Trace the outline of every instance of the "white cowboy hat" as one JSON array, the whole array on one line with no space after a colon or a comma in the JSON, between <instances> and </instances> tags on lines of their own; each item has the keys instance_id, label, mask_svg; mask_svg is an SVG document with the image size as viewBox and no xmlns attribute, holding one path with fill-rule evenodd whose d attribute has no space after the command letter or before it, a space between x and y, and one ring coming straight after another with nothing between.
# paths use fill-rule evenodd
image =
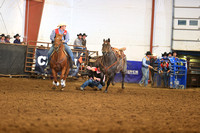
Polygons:
<instances>
[{"instance_id":1,"label":"white cowboy hat","mask_svg":"<svg viewBox=\"0 0 200 133\"><path fill-rule=\"evenodd\" d=\"M153 53L152 56L157 56L157 54L155 53Z\"/></svg>"},{"instance_id":2,"label":"white cowboy hat","mask_svg":"<svg viewBox=\"0 0 200 133\"><path fill-rule=\"evenodd\" d=\"M63 26L67 26L67 24L63 22L61 22L57 27Z\"/></svg>"}]
</instances>

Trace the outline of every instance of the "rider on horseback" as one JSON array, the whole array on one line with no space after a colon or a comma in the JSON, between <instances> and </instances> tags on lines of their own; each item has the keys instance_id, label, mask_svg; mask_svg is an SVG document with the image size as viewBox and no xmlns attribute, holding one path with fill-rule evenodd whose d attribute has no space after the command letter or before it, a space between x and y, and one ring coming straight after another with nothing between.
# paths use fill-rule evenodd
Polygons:
<instances>
[{"instance_id":1,"label":"rider on horseback","mask_svg":"<svg viewBox=\"0 0 200 133\"><path fill-rule=\"evenodd\" d=\"M54 46L53 48L54 43L54 39L56 35L57 34L61 34L63 35L62 38L63 45L65 46L65 50L69 55L71 58L72 63L73 61L73 68L74 68L78 67L74 65L74 59L73 54L70 48L67 44L67 43L69 40L69 33L66 29L65 31L66 27L66 24L62 23L58 25L59 28L53 30L50 36L50 38L52 42L53 45L52 46L49 50L48 53L48 65L47 69L49 67L50 63L50 59L52 54L54 50Z\"/></svg>"}]
</instances>

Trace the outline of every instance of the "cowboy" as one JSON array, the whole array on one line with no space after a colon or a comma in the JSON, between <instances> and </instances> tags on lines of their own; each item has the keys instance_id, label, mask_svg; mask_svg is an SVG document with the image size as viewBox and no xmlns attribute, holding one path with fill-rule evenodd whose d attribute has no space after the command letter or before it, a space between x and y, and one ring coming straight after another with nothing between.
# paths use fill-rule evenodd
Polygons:
<instances>
[{"instance_id":1,"label":"cowboy","mask_svg":"<svg viewBox=\"0 0 200 133\"><path fill-rule=\"evenodd\" d=\"M7 35L5 38L5 42L8 43L10 43L10 39L11 39L10 35Z\"/></svg>"},{"instance_id":2,"label":"cowboy","mask_svg":"<svg viewBox=\"0 0 200 133\"><path fill-rule=\"evenodd\" d=\"M82 34L80 33L76 35L78 36L77 37L74 42L74 45L77 45L73 47L75 48L73 49L84 49L81 47L76 47L78 46L82 46Z\"/></svg>"},{"instance_id":3,"label":"cowboy","mask_svg":"<svg viewBox=\"0 0 200 133\"><path fill-rule=\"evenodd\" d=\"M177 53L178 52L174 51L172 53L173 57L171 57L175 59L173 60L178 60Z\"/></svg>"},{"instance_id":4,"label":"cowboy","mask_svg":"<svg viewBox=\"0 0 200 133\"><path fill-rule=\"evenodd\" d=\"M167 83L169 74L170 71L169 66L167 62L163 61L161 65L161 72L163 77L164 83L164 87L167 87L169 85L167 84L168 82Z\"/></svg>"},{"instance_id":5,"label":"cowboy","mask_svg":"<svg viewBox=\"0 0 200 133\"><path fill-rule=\"evenodd\" d=\"M82 39L82 45L86 47L86 39L87 35L84 33L83 32Z\"/></svg>"},{"instance_id":6,"label":"cowboy","mask_svg":"<svg viewBox=\"0 0 200 133\"><path fill-rule=\"evenodd\" d=\"M172 58L172 53L170 51L168 54L168 58Z\"/></svg>"},{"instance_id":7,"label":"cowboy","mask_svg":"<svg viewBox=\"0 0 200 133\"><path fill-rule=\"evenodd\" d=\"M0 35L0 41L1 43L5 43L5 34L1 34L3 35Z\"/></svg>"},{"instance_id":8,"label":"cowboy","mask_svg":"<svg viewBox=\"0 0 200 133\"><path fill-rule=\"evenodd\" d=\"M157 55L154 53L153 52L152 58L150 60L150 64L154 69L156 66L155 62L157 59ZM151 85L153 88L154 84L154 74L156 71L152 69L150 69L151 75Z\"/></svg>"},{"instance_id":9,"label":"cowboy","mask_svg":"<svg viewBox=\"0 0 200 133\"><path fill-rule=\"evenodd\" d=\"M61 34L63 35L62 40L63 44L65 47L66 52L68 53L71 58L73 66L71 67L76 68L76 66L74 64L74 59L73 54L70 48L67 44L69 40L69 33L66 29L66 24L64 23L62 23L57 26L58 28L53 30L50 36L50 38L52 42L53 45L52 46L49 50L48 53L48 63L47 68L49 68L50 62L49 64L51 55L53 53L54 49L53 44L54 46L54 39L56 35L57 34Z\"/></svg>"},{"instance_id":10,"label":"cowboy","mask_svg":"<svg viewBox=\"0 0 200 133\"><path fill-rule=\"evenodd\" d=\"M79 89L82 91L84 91L84 88L88 86L92 87L92 89L95 85L98 89L99 90L103 89L102 88L105 84L105 78L104 74L100 71L100 67L97 65L96 67L92 67L88 66L87 68L89 71L89 79L83 83Z\"/></svg>"},{"instance_id":11,"label":"cowboy","mask_svg":"<svg viewBox=\"0 0 200 133\"><path fill-rule=\"evenodd\" d=\"M151 53L150 51L147 51L146 55L142 60L142 68L141 68L143 76L142 77L141 82L140 80L139 85L142 86L143 82L145 87L148 85L149 73L149 68L152 69L154 68L150 65L150 61Z\"/></svg>"},{"instance_id":12,"label":"cowboy","mask_svg":"<svg viewBox=\"0 0 200 133\"><path fill-rule=\"evenodd\" d=\"M20 37L19 33L18 35L17 33L14 37L15 39L13 43L20 44L21 44Z\"/></svg>"}]
</instances>

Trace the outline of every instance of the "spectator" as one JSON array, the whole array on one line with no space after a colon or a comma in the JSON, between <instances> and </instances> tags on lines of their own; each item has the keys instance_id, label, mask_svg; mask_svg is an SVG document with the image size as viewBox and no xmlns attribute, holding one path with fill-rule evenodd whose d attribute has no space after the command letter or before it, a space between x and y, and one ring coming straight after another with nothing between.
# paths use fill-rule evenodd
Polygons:
<instances>
[{"instance_id":1,"label":"spectator","mask_svg":"<svg viewBox=\"0 0 200 133\"><path fill-rule=\"evenodd\" d=\"M78 45L73 47L75 48L73 49L84 49L82 47L78 47L78 46L82 46L82 34L81 33L77 34L78 38L76 40L75 38L74 45Z\"/></svg>"},{"instance_id":2,"label":"spectator","mask_svg":"<svg viewBox=\"0 0 200 133\"><path fill-rule=\"evenodd\" d=\"M80 90L81 90L83 91L85 87L89 86L92 87L96 86L98 89L99 90L103 89L102 88L105 84L105 78L104 74L100 71L100 67L99 66L95 67L92 67L88 66L87 68L89 71L89 79L82 84L80 88Z\"/></svg>"},{"instance_id":3,"label":"spectator","mask_svg":"<svg viewBox=\"0 0 200 133\"><path fill-rule=\"evenodd\" d=\"M82 39L82 45L86 47L86 39L87 35L84 33L83 32Z\"/></svg>"},{"instance_id":4,"label":"spectator","mask_svg":"<svg viewBox=\"0 0 200 133\"><path fill-rule=\"evenodd\" d=\"M146 54L146 55L142 60L142 68L141 68L143 76L142 77L141 82L140 80L139 85L142 86L143 82L145 87L148 85L149 73L149 67L150 69L154 68L150 65L150 61L151 53L149 50Z\"/></svg>"},{"instance_id":5,"label":"spectator","mask_svg":"<svg viewBox=\"0 0 200 133\"><path fill-rule=\"evenodd\" d=\"M5 43L5 34L1 34L0 37L0 43Z\"/></svg>"},{"instance_id":6,"label":"spectator","mask_svg":"<svg viewBox=\"0 0 200 133\"><path fill-rule=\"evenodd\" d=\"M5 42L8 43L10 43L10 39L11 39L10 35L7 35L5 38Z\"/></svg>"},{"instance_id":7,"label":"spectator","mask_svg":"<svg viewBox=\"0 0 200 133\"><path fill-rule=\"evenodd\" d=\"M172 54L174 59L177 60L178 59L177 54L174 50Z\"/></svg>"},{"instance_id":8,"label":"spectator","mask_svg":"<svg viewBox=\"0 0 200 133\"><path fill-rule=\"evenodd\" d=\"M168 62L169 62L169 60L167 52L164 52L164 54L162 54L162 57L161 62L165 61Z\"/></svg>"},{"instance_id":9,"label":"spectator","mask_svg":"<svg viewBox=\"0 0 200 133\"><path fill-rule=\"evenodd\" d=\"M168 54L168 58L171 58L172 57L172 53L170 51Z\"/></svg>"},{"instance_id":10,"label":"spectator","mask_svg":"<svg viewBox=\"0 0 200 133\"><path fill-rule=\"evenodd\" d=\"M17 34L13 37L15 38L14 43L19 44L21 44L20 37L20 36L21 35Z\"/></svg>"},{"instance_id":11,"label":"spectator","mask_svg":"<svg viewBox=\"0 0 200 133\"><path fill-rule=\"evenodd\" d=\"M155 60L156 62L157 56L155 53L153 53L152 58L150 60L150 67L151 65L154 69L156 67ZM150 69L151 75L151 86L155 85L154 84L154 74L156 71L152 69Z\"/></svg>"},{"instance_id":12,"label":"spectator","mask_svg":"<svg viewBox=\"0 0 200 133\"><path fill-rule=\"evenodd\" d=\"M167 58L167 52L163 52L165 53L161 56L165 59Z\"/></svg>"},{"instance_id":13,"label":"spectator","mask_svg":"<svg viewBox=\"0 0 200 133\"><path fill-rule=\"evenodd\" d=\"M168 63L164 61L163 63L162 61L161 68L161 72L163 77L164 83L164 87L168 87L168 78L170 70L169 69Z\"/></svg>"}]
</instances>

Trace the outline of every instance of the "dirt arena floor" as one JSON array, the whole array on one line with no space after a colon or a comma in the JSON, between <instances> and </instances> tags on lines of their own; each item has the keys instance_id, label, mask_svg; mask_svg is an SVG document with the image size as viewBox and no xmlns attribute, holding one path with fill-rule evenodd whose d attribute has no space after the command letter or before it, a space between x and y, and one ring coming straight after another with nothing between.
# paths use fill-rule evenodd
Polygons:
<instances>
[{"instance_id":1,"label":"dirt arena floor","mask_svg":"<svg viewBox=\"0 0 200 133\"><path fill-rule=\"evenodd\" d=\"M0 77L0 133L81 133L91 132L98 133L114 133L118 132L122 133L137 132L153 132L157 133L164 132L200 132L200 88L182 90L172 89L156 88L146 87L148 88L140 87L136 84L126 84L126 89L122 90L119 83L110 87L108 93L106 94L101 91L95 91L91 88L87 88L84 92L76 90L75 87L80 86L83 80L79 80L67 82L67 87L63 92L56 90L54 91L50 89L52 81L51 80L16 78L4 78Z\"/></svg>"}]
</instances>

